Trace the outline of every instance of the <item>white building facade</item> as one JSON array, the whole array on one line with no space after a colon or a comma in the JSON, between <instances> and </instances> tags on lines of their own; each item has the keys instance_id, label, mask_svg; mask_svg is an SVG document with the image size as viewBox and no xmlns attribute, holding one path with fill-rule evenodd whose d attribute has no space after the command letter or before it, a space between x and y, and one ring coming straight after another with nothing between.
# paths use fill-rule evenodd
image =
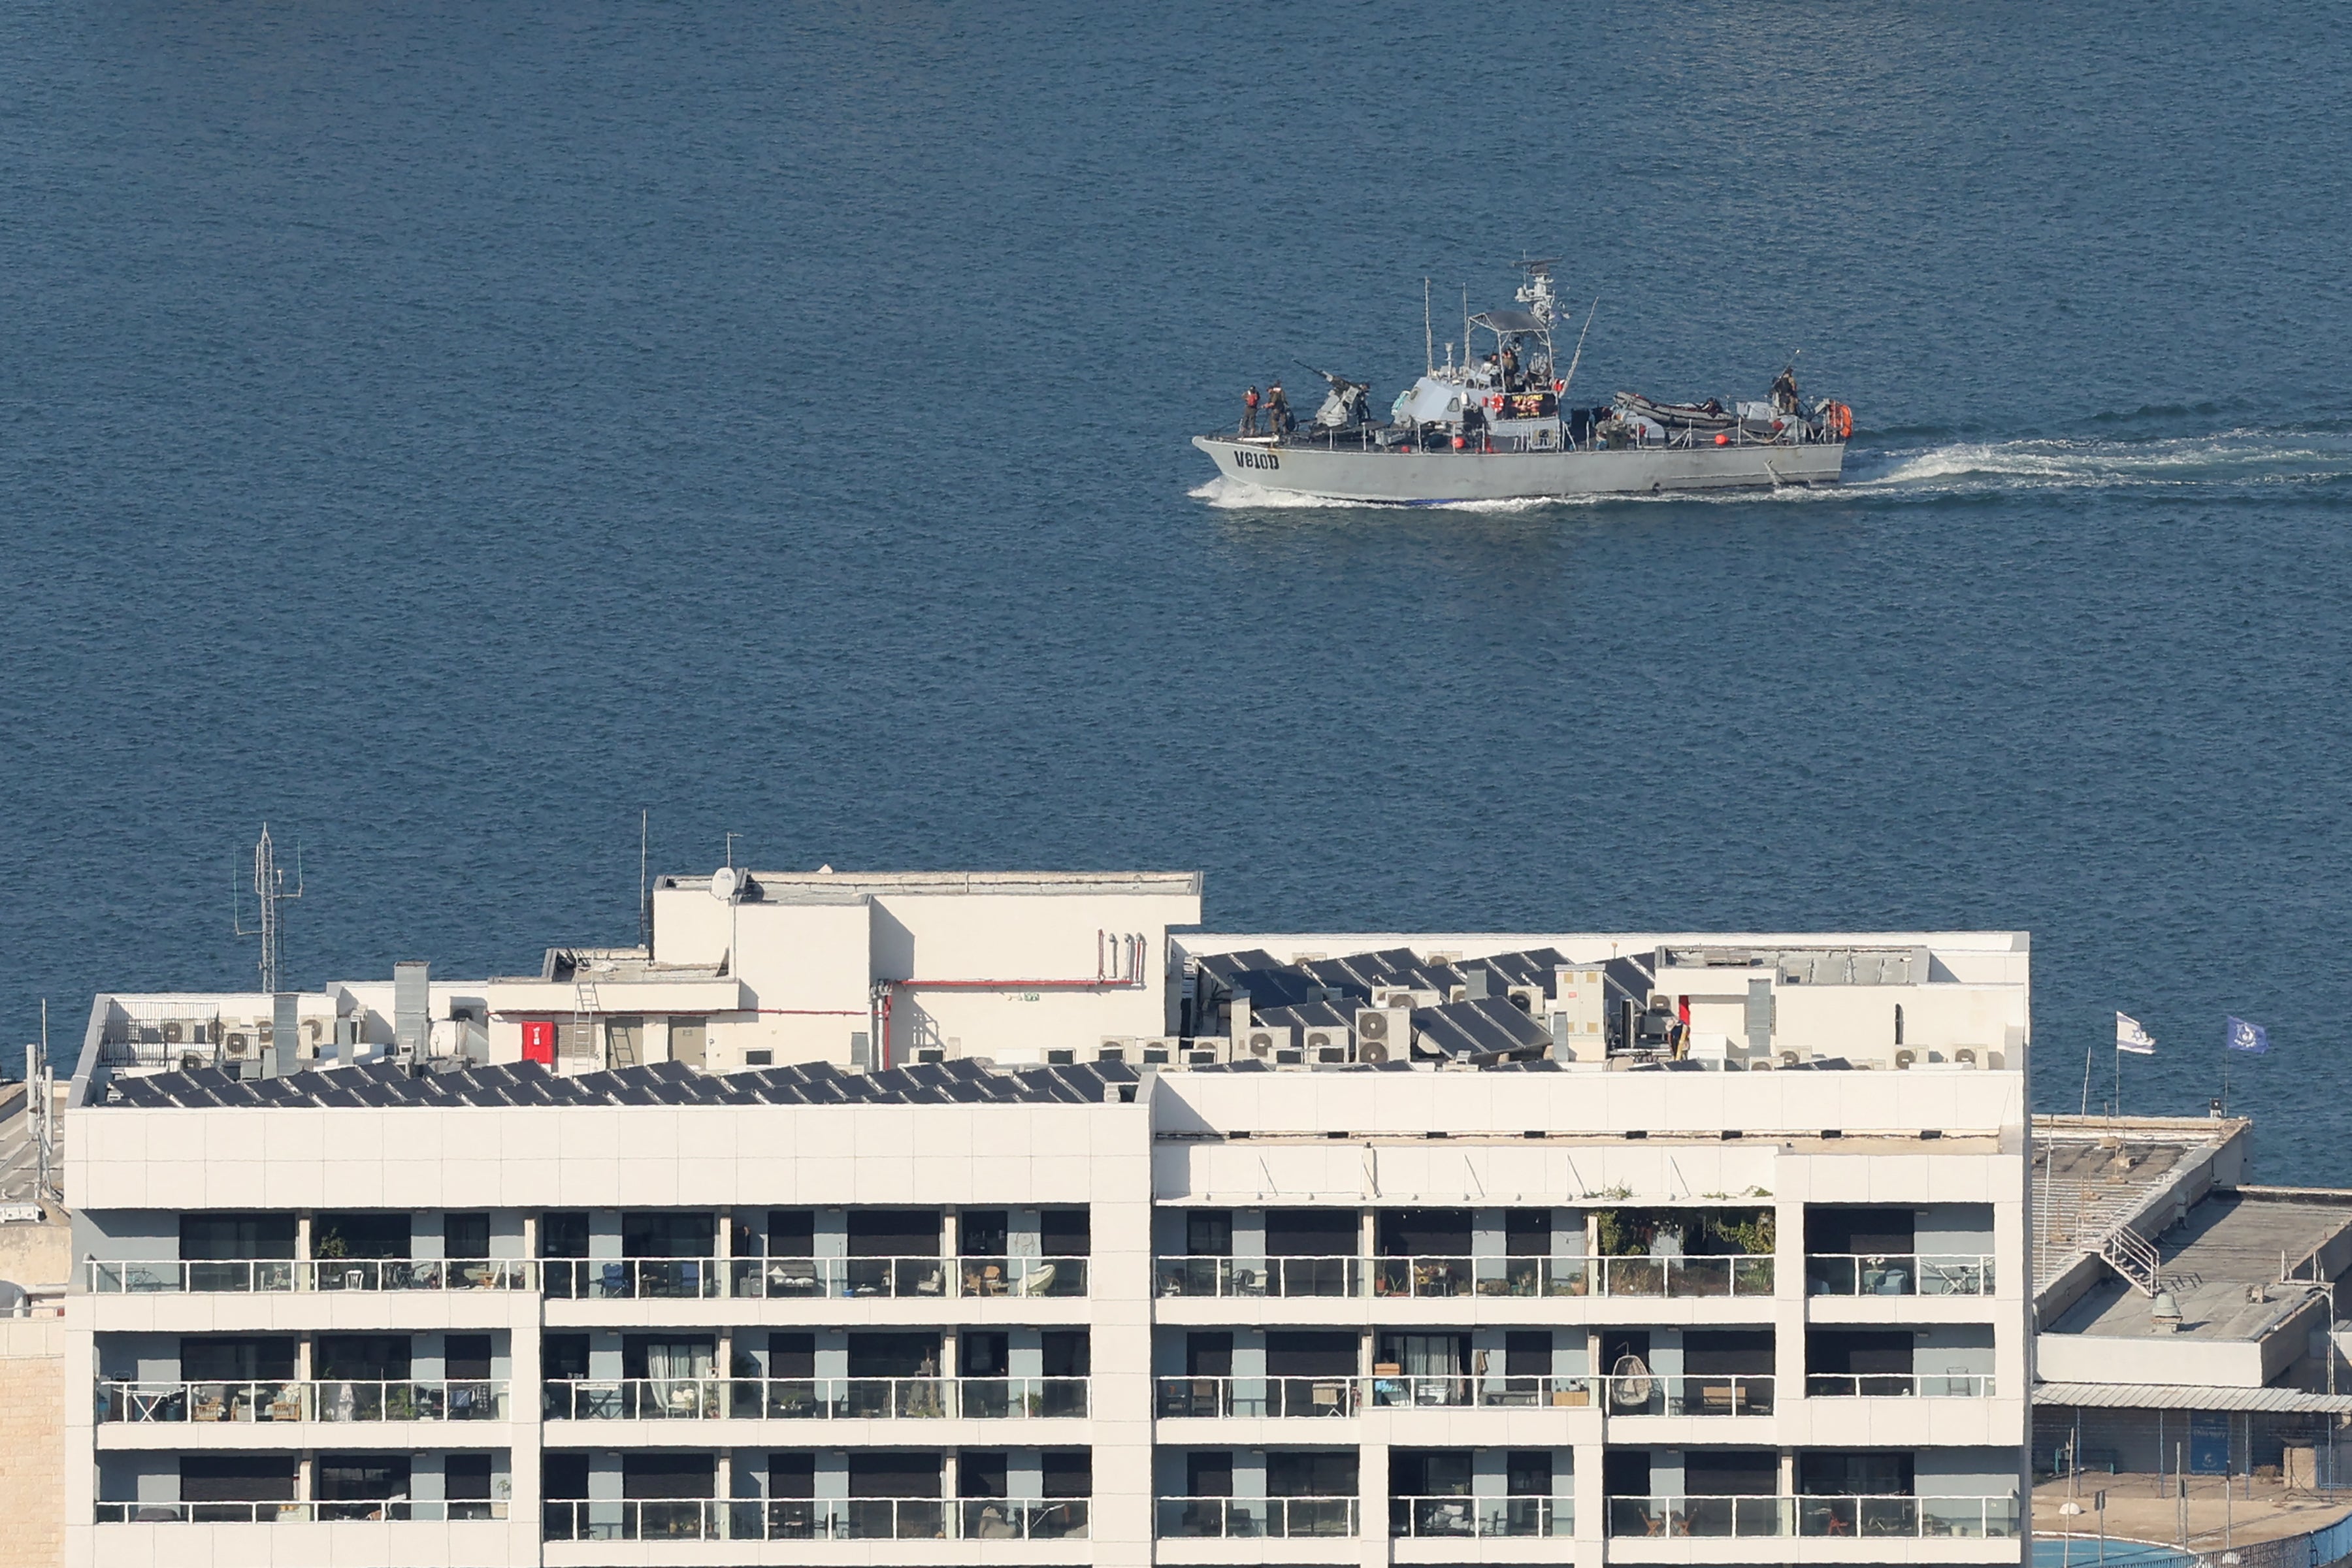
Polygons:
<instances>
[{"instance_id":1,"label":"white building facade","mask_svg":"<svg viewBox=\"0 0 2352 1568\"><path fill-rule=\"evenodd\" d=\"M69 1563L2021 1563L2030 1376L2025 943L2014 936L1202 936L1168 931L1197 916L1197 879L1034 879L817 889L755 873L756 899L681 885L654 939L554 1005L499 981L383 995L352 985L296 998L100 997L68 1121L78 1278L68 1308L67 1464ZM797 935L768 950L744 937L743 910L772 903ZM542 1020L591 1042L543 1063L523 1048ZM226 1054L265 1018L298 1052Z\"/></svg>"}]
</instances>

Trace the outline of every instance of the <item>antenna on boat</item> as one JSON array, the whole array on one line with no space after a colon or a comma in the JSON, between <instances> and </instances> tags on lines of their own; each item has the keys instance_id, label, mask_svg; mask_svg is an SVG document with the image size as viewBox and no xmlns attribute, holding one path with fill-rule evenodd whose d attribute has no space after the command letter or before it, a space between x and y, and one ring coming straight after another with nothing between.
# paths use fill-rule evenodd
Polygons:
<instances>
[{"instance_id":1,"label":"antenna on boat","mask_svg":"<svg viewBox=\"0 0 2352 1568\"><path fill-rule=\"evenodd\" d=\"M1431 312L1431 279L1424 277L1424 317L1425 368L1427 374L1434 374L1433 340Z\"/></svg>"},{"instance_id":2,"label":"antenna on boat","mask_svg":"<svg viewBox=\"0 0 2352 1568\"><path fill-rule=\"evenodd\" d=\"M1597 311L1598 296L1589 310L1587 320L1580 331L1576 349L1572 357L1570 365L1563 377L1560 396L1565 397L1580 363L1584 342L1594 315Z\"/></svg>"},{"instance_id":3,"label":"antenna on boat","mask_svg":"<svg viewBox=\"0 0 2352 1568\"><path fill-rule=\"evenodd\" d=\"M1462 288L1462 300L1465 331L1463 341L1463 364L1466 373L1471 362L1471 330L1470 314L1467 308L1466 289L1465 283Z\"/></svg>"}]
</instances>

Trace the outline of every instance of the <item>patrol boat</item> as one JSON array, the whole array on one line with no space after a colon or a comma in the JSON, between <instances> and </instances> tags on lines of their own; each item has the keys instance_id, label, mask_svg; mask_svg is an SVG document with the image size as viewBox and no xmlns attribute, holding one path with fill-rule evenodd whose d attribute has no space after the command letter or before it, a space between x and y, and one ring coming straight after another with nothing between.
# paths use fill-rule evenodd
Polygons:
<instances>
[{"instance_id":1,"label":"patrol boat","mask_svg":"<svg viewBox=\"0 0 2352 1568\"><path fill-rule=\"evenodd\" d=\"M1225 478L1267 489L1346 501L1414 504L1829 484L1838 482L1853 418L1850 406L1823 397L1805 405L1786 368L1766 399L1736 403L1667 404L1623 391L1604 407L1570 408L1563 404L1581 353L1581 337L1566 370L1556 371L1553 259L1521 262L1516 307L1465 317L1463 363L1434 363L1394 402L1386 423L1371 419L1369 384L1319 371L1330 390L1310 423L1282 431L1221 433L1192 437Z\"/></svg>"}]
</instances>

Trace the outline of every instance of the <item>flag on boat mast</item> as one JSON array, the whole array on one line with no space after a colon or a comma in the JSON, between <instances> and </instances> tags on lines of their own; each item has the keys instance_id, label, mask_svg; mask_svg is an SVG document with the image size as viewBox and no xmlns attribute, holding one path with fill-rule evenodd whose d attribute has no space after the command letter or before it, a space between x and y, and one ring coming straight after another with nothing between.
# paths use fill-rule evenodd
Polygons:
<instances>
[{"instance_id":1,"label":"flag on boat mast","mask_svg":"<svg viewBox=\"0 0 2352 1568\"><path fill-rule=\"evenodd\" d=\"M2118 1051L2142 1055L2155 1055L2156 1042L2138 1021L2118 1011L2116 1015L2116 1047Z\"/></svg>"},{"instance_id":2,"label":"flag on boat mast","mask_svg":"<svg viewBox=\"0 0 2352 1568\"><path fill-rule=\"evenodd\" d=\"M2226 1018L2225 1046L2229 1050L2249 1054L2268 1054L2267 1030L2264 1026L2246 1022L2232 1016Z\"/></svg>"}]
</instances>

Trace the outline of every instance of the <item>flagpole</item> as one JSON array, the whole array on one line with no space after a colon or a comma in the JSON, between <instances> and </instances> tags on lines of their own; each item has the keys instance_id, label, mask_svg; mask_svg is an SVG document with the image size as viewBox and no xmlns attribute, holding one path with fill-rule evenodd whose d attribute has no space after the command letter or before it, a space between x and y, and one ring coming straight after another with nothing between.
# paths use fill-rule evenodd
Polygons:
<instances>
[{"instance_id":1,"label":"flagpole","mask_svg":"<svg viewBox=\"0 0 2352 1568\"><path fill-rule=\"evenodd\" d=\"M2119 1121L2122 1114L2121 1097L2121 1071L2120 1061L2123 1052L2119 1037L2116 1049L2115 1079L2116 1088L2115 1106L2111 1121Z\"/></svg>"},{"instance_id":2,"label":"flagpole","mask_svg":"<svg viewBox=\"0 0 2352 1568\"><path fill-rule=\"evenodd\" d=\"M2085 1054L2085 1063L2079 1116L2087 1119L2087 1099L2091 1078L2095 1046L2093 1042L2086 1040Z\"/></svg>"}]
</instances>

